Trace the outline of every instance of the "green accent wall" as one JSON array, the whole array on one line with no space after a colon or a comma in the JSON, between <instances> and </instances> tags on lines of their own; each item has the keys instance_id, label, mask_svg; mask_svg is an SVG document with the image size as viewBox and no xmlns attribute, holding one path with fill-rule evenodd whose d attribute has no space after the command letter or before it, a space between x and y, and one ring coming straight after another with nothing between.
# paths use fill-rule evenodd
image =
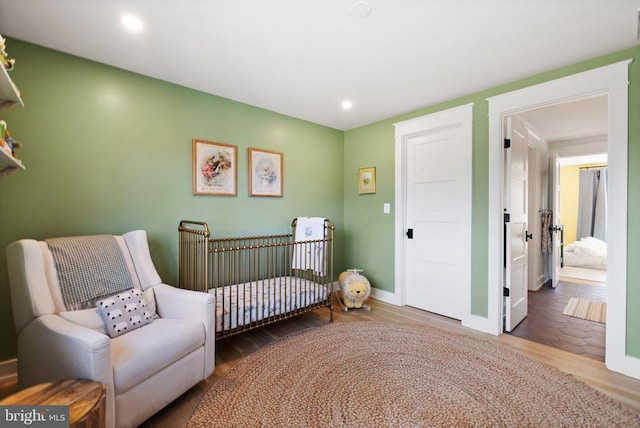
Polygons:
<instances>
[{"instance_id":1,"label":"green accent wall","mask_svg":"<svg viewBox=\"0 0 640 428\"><path fill-rule=\"evenodd\" d=\"M336 269L343 269L343 132L168 83L16 40L9 39L6 47L17 63L10 75L22 93L25 107L0 111L0 118L6 120L13 137L24 144L17 152L27 169L0 179L0 362L16 356L16 339L12 318L5 249L10 242L23 238L40 239L50 237L100 233L122 233L136 229L147 230L153 260L163 281L177 285L178 239L177 226L182 219L207 221L214 236L278 233L289 232L292 219L298 216L325 216L336 223ZM238 193L236 197L194 196L192 190L192 138L232 144L238 146ZM280 198L248 196L248 146L284 152L284 196Z\"/></svg>"},{"instance_id":2,"label":"green accent wall","mask_svg":"<svg viewBox=\"0 0 640 428\"><path fill-rule=\"evenodd\" d=\"M147 230L153 259L163 280L173 285L177 280L177 225L181 219L208 221L214 235L237 235L288 231L291 220L297 216L326 216L336 223L336 272L352 266L363 269L374 287L394 293L395 152L393 123L473 102L472 314L488 316L488 105L486 98L630 58L629 118L628 277L627 354L640 357L640 324L640 312L634 309L640 301L640 262L640 224L640 164L640 88L640 47L616 52L344 132L125 71L16 40L9 39L7 49L18 62L11 75L22 92L26 107L0 111L0 118L7 120L13 136L25 145L18 153L28 169L0 179L0 361L15 357L16 351L4 248L13 240L97 233L121 233L135 229ZM222 142L238 146L238 197L193 196L191 181L191 138ZM249 146L284 152L284 198L252 198L248 196L247 150ZM358 195L358 168L376 166L377 186L375 194ZM391 203L391 214L383 214L383 203Z\"/></svg>"},{"instance_id":3,"label":"green accent wall","mask_svg":"<svg viewBox=\"0 0 640 428\"><path fill-rule=\"evenodd\" d=\"M640 263L633 262L640 259L640 185L640 125L640 63L640 47L635 47L537 75L429 107L374 123L345 133L345 152L344 219L347 238L346 258L350 265L364 269L374 286L383 290L394 292L394 203L395 152L394 123L469 103L474 103L473 121L473 170L472 271L471 310L474 315L488 317L488 304L488 105L487 98L491 97L628 59L634 59L629 68L629 154L628 229L627 354L640 358L640 336L635 332L640 331L640 311L635 310L640 302ZM376 166L378 177L378 192L374 195L357 195L357 168ZM383 214L382 206L386 202L392 202L392 215Z\"/></svg>"}]
</instances>

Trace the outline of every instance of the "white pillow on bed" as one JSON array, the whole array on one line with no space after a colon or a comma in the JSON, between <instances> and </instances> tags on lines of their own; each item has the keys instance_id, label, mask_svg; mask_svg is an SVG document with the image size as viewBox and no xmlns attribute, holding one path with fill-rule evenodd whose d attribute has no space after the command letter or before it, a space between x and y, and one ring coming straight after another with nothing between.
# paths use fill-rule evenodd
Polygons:
<instances>
[{"instance_id":1,"label":"white pillow on bed","mask_svg":"<svg viewBox=\"0 0 640 428\"><path fill-rule=\"evenodd\" d=\"M594 237L586 237L588 238L584 238L584 240L595 247L599 248L602 252L606 254L607 248L607 243L601 240Z\"/></svg>"},{"instance_id":2,"label":"white pillow on bed","mask_svg":"<svg viewBox=\"0 0 640 428\"><path fill-rule=\"evenodd\" d=\"M572 250L576 255L587 256L594 256L599 257L606 256L607 250L606 243L596 238L590 237L583 238L578 242L570 244Z\"/></svg>"}]
</instances>

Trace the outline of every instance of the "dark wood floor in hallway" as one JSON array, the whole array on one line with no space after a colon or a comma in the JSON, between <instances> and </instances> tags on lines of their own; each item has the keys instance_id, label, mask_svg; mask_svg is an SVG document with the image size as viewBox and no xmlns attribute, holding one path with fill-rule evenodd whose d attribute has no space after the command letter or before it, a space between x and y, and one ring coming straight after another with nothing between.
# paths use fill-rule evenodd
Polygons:
<instances>
[{"instance_id":1,"label":"dark wood floor in hallway","mask_svg":"<svg viewBox=\"0 0 640 428\"><path fill-rule=\"evenodd\" d=\"M597 301L606 302L606 286L560 281L556 289L546 286L537 291L529 291L528 296L528 314L521 324L517 326L511 334L515 336L600 361L605 361L605 324L572 317L563 314L563 310L572 297L581 298Z\"/></svg>"}]
</instances>

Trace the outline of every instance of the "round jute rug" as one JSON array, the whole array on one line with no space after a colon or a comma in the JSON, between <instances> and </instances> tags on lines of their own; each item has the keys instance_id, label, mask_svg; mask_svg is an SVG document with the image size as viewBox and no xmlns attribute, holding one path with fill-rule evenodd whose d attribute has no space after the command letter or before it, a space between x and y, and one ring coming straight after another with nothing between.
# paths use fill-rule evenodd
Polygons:
<instances>
[{"instance_id":1,"label":"round jute rug","mask_svg":"<svg viewBox=\"0 0 640 428\"><path fill-rule=\"evenodd\" d=\"M433 427L560 427L640 427L640 416L578 380L555 369L490 342L428 326L372 322L351 322L314 328L267 346L248 356L215 382L196 409L188 423L188 427Z\"/></svg>"}]
</instances>

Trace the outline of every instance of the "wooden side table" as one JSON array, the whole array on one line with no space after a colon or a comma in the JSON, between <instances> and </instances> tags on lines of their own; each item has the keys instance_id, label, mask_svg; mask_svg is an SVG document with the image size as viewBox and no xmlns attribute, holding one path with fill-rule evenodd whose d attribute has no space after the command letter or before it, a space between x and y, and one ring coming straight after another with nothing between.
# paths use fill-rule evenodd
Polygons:
<instances>
[{"instance_id":1,"label":"wooden side table","mask_svg":"<svg viewBox=\"0 0 640 428\"><path fill-rule=\"evenodd\" d=\"M71 379L40 384L20 391L0 401L1 405L69 405L69 426L79 428L105 428L105 412L106 404L105 389L99 382L83 379Z\"/></svg>"}]
</instances>

